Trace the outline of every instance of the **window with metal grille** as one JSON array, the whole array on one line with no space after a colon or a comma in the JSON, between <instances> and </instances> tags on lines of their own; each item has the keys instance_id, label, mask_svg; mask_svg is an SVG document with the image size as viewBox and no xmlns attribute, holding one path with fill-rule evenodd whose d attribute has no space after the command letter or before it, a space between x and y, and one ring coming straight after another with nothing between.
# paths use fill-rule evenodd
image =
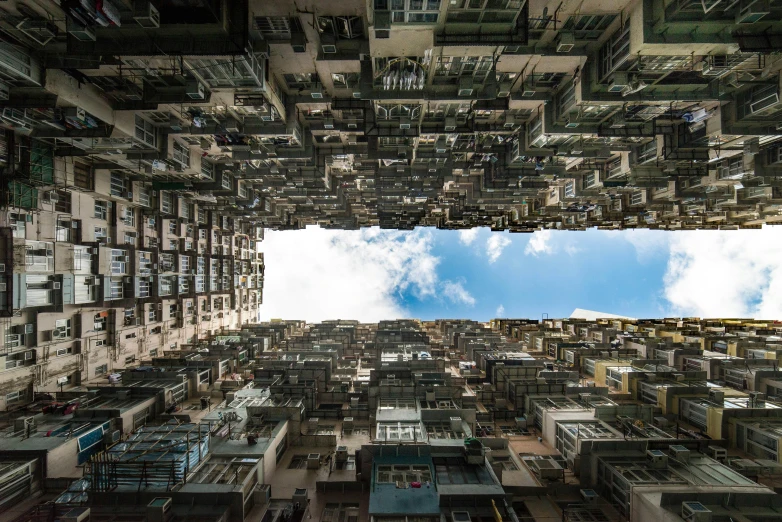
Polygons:
<instances>
[{"instance_id":1,"label":"window with metal grille","mask_svg":"<svg viewBox=\"0 0 782 522\"><path fill-rule=\"evenodd\" d=\"M446 22L451 23L465 23L476 24L499 23L513 23L515 20L523 4L522 0L450 0L448 7L448 11Z\"/></svg>"},{"instance_id":2,"label":"window with metal grille","mask_svg":"<svg viewBox=\"0 0 782 522\"><path fill-rule=\"evenodd\" d=\"M150 198L150 189L142 186L139 190L139 203L143 206L149 207L151 203Z\"/></svg>"},{"instance_id":3,"label":"window with metal grille","mask_svg":"<svg viewBox=\"0 0 782 522\"><path fill-rule=\"evenodd\" d=\"M162 212L168 214L172 213L172 207L173 209L171 193L162 191L160 192L161 200L161 208Z\"/></svg>"},{"instance_id":4,"label":"window with metal grille","mask_svg":"<svg viewBox=\"0 0 782 522\"><path fill-rule=\"evenodd\" d=\"M177 162L184 167L187 168L190 166L190 149L183 145L178 141L174 139L173 146L173 160Z\"/></svg>"},{"instance_id":5,"label":"window with metal grille","mask_svg":"<svg viewBox=\"0 0 782 522\"><path fill-rule=\"evenodd\" d=\"M108 202L106 201L96 200L94 203L94 217L98 219L106 220L108 216Z\"/></svg>"},{"instance_id":6,"label":"window with metal grille","mask_svg":"<svg viewBox=\"0 0 782 522\"><path fill-rule=\"evenodd\" d=\"M125 183L124 174L116 172L111 172L110 177L110 192L112 196L120 197L124 197L125 187Z\"/></svg>"},{"instance_id":7,"label":"window with metal grille","mask_svg":"<svg viewBox=\"0 0 782 522\"><path fill-rule=\"evenodd\" d=\"M437 23L439 16L440 0L375 0L374 5L376 10L391 11L391 23L421 23L430 24Z\"/></svg>"},{"instance_id":8,"label":"window with metal grille","mask_svg":"<svg viewBox=\"0 0 782 522\"><path fill-rule=\"evenodd\" d=\"M261 17L255 17L254 24L256 30L260 31L264 38L268 40L285 40L291 38L292 33L298 33L302 32L302 27L298 17L277 17L263 16Z\"/></svg>"},{"instance_id":9,"label":"window with metal grille","mask_svg":"<svg viewBox=\"0 0 782 522\"><path fill-rule=\"evenodd\" d=\"M95 377L101 376L107 373L108 369L107 364L101 364L103 365L96 366L94 372Z\"/></svg>"},{"instance_id":10,"label":"window with metal grille","mask_svg":"<svg viewBox=\"0 0 782 522\"><path fill-rule=\"evenodd\" d=\"M153 148L157 146L157 141L156 130L153 124L136 114L135 119L135 137L143 143Z\"/></svg>"}]
</instances>

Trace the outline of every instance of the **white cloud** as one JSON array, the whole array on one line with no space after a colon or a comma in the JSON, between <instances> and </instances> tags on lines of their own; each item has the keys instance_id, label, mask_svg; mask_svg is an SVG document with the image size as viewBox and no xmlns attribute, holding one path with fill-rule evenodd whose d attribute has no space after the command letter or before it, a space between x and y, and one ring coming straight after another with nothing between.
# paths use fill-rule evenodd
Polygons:
<instances>
[{"instance_id":1,"label":"white cloud","mask_svg":"<svg viewBox=\"0 0 782 522\"><path fill-rule=\"evenodd\" d=\"M670 304L672 314L708 317L720 317L739 316L769 319L782 317L782 227L766 227L762 230L675 232L670 234L670 257L664 279L663 295Z\"/></svg>"},{"instance_id":2,"label":"white cloud","mask_svg":"<svg viewBox=\"0 0 782 522\"><path fill-rule=\"evenodd\" d=\"M552 230L541 230L533 233L524 251L525 255L530 255L537 256L541 254L549 254L553 252L553 248L551 244L552 234Z\"/></svg>"},{"instance_id":3,"label":"white cloud","mask_svg":"<svg viewBox=\"0 0 782 522\"><path fill-rule=\"evenodd\" d=\"M609 234L618 233L635 247L638 262L642 264L646 264L652 261L654 257L667 252L670 239L674 238L679 232L673 232L662 230L638 229L627 230L612 232L608 232ZM711 233L707 231L698 231L700 232Z\"/></svg>"},{"instance_id":4,"label":"white cloud","mask_svg":"<svg viewBox=\"0 0 782 522\"><path fill-rule=\"evenodd\" d=\"M577 247L574 245L569 244L564 247L565 254L566 253L571 257L582 251L582 249Z\"/></svg>"},{"instance_id":5,"label":"white cloud","mask_svg":"<svg viewBox=\"0 0 782 522\"><path fill-rule=\"evenodd\" d=\"M356 231L339 231L310 227L305 230L280 232L268 231L260 247L265 254L266 275L261 313L262 319L279 318L319 321L327 319L346 318L369 321L403 317L407 314L399 299L401 292L409 291L420 298L436 296L439 286L437 267L440 259L432 254L433 240L431 232L420 229L412 232L388 231L375 228Z\"/></svg>"},{"instance_id":6,"label":"white cloud","mask_svg":"<svg viewBox=\"0 0 782 522\"><path fill-rule=\"evenodd\" d=\"M459 304L464 304L470 306L474 306L476 301L474 297L464 288L462 282L447 280L442 283L442 291L443 295L453 302Z\"/></svg>"},{"instance_id":7,"label":"white cloud","mask_svg":"<svg viewBox=\"0 0 782 522\"><path fill-rule=\"evenodd\" d=\"M511 244L511 240L505 234L499 233L492 233L486 244L488 261L491 264L497 261L506 247Z\"/></svg>"},{"instance_id":8,"label":"white cloud","mask_svg":"<svg viewBox=\"0 0 782 522\"><path fill-rule=\"evenodd\" d=\"M505 313L505 309L503 305L501 303L497 308L495 312L495 317L499 318L503 318Z\"/></svg>"},{"instance_id":9,"label":"white cloud","mask_svg":"<svg viewBox=\"0 0 782 522\"><path fill-rule=\"evenodd\" d=\"M460 243L467 246L471 245L477 238L479 232L479 228L474 227L472 228L459 230L458 234Z\"/></svg>"}]
</instances>

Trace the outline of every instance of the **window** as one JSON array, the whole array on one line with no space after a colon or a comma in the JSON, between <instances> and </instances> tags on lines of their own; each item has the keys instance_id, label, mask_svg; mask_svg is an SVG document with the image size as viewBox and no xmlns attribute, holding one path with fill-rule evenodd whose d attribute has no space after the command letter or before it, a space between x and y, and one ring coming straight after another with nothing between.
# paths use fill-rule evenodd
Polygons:
<instances>
[{"instance_id":1,"label":"window","mask_svg":"<svg viewBox=\"0 0 782 522\"><path fill-rule=\"evenodd\" d=\"M149 356L152 357L156 357L158 353L157 347L149 350Z\"/></svg>"},{"instance_id":2,"label":"window","mask_svg":"<svg viewBox=\"0 0 782 522\"><path fill-rule=\"evenodd\" d=\"M516 19L523 2L519 0L451 0L448 6L447 23L465 23L476 24L499 23L513 23Z\"/></svg>"},{"instance_id":3,"label":"window","mask_svg":"<svg viewBox=\"0 0 782 522\"><path fill-rule=\"evenodd\" d=\"M177 162L185 168L188 168L190 165L190 152L189 148L183 145L175 139L173 145L173 160Z\"/></svg>"},{"instance_id":4,"label":"window","mask_svg":"<svg viewBox=\"0 0 782 522\"><path fill-rule=\"evenodd\" d=\"M20 390L13 392L6 394L6 404L10 404L24 401L26 397L26 390L22 389L24 390Z\"/></svg>"},{"instance_id":5,"label":"window","mask_svg":"<svg viewBox=\"0 0 782 522\"><path fill-rule=\"evenodd\" d=\"M95 368L95 374L94 372L95 377L98 377L106 374L108 370L107 364L103 364L98 366Z\"/></svg>"},{"instance_id":6,"label":"window","mask_svg":"<svg viewBox=\"0 0 782 522\"><path fill-rule=\"evenodd\" d=\"M116 249L111 249L111 274L122 274L126 273L128 267L127 264L129 261L126 250Z\"/></svg>"},{"instance_id":7,"label":"window","mask_svg":"<svg viewBox=\"0 0 782 522\"><path fill-rule=\"evenodd\" d=\"M124 297L124 288L122 278L112 278L110 282L110 299L120 299Z\"/></svg>"},{"instance_id":8,"label":"window","mask_svg":"<svg viewBox=\"0 0 782 522\"><path fill-rule=\"evenodd\" d=\"M135 137L144 144L153 148L157 147L156 130L153 124L136 114L135 119Z\"/></svg>"},{"instance_id":9,"label":"window","mask_svg":"<svg viewBox=\"0 0 782 522\"><path fill-rule=\"evenodd\" d=\"M157 322L157 315L156 310L155 308L151 308L148 312L148 323L152 323Z\"/></svg>"},{"instance_id":10,"label":"window","mask_svg":"<svg viewBox=\"0 0 782 522\"><path fill-rule=\"evenodd\" d=\"M123 214L123 221L126 226L132 227L136 227L135 212L132 207L125 207Z\"/></svg>"},{"instance_id":11,"label":"window","mask_svg":"<svg viewBox=\"0 0 782 522\"><path fill-rule=\"evenodd\" d=\"M332 81L335 88L353 88L357 86L359 81L360 73L332 73Z\"/></svg>"},{"instance_id":12,"label":"window","mask_svg":"<svg viewBox=\"0 0 782 522\"><path fill-rule=\"evenodd\" d=\"M94 178L89 165L82 163L78 161L74 161L74 184L76 187L90 191L94 190Z\"/></svg>"},{"instance_id":13,"label":"window","mask_svg":"<svg viewBox=\"0 0 782 522\"><path fill-rule=\"evenodd\" d=\"M94 203L94 217L98 219L106 220L108 216L108 210L109 204L107 201L97 200Z\"/></svg>"},{"instance_id":14,"label":"window","mask_svg":"<svg viewBox=\"0 0 782 522\"><path fill-rule=\"evenodd\" d=\"M319 16L317 20L318 22L318 29L321 34L326 34L334 36L338 38L347 39L353 39L363 37L363 24L360 17L352 16Z\"/></svg>"},{"instance_id":15,"label":"window","mask_svg":"<svg viewBox=\"0 0 782 522\"><path fill-rule=\"evenodd\" d=\"M423 483L432 481L432 477L431 468L427 465L381 465L377 466L377 470L376 483L390 483L403 482L407 483L414 482L419 482Z\"/></svg>"},{"instance_id":16,"label":"window","mask_svg":"<svg viewBox=\"0 0 782 522\"><path fill-rule=\"evenodd\" d=\"M149 207L151 202L150 193L150 189L142 186L139 190L139 203L143 206Z\"/></svg>"},{"instance_id":17,"label":"window","mask_svg":"<svg viewBox=\"0 0 782 522\"><path fill-rule=\"evenodd\" d=\"M163 213L170 214L172 213L173 206L171 194L168 192L160 192L161 200L161 209Z\"/></svg>"},{"instance_id":18,"label":"window","mask_svg":"<svg viewBox=\"0 0 782 522\"><path fill-rule=\"evenodd\" d=\"M71 319L60 319L55 321L55 327L51 336L55 339L66 339L72 337L71 324Z\"/></svg>"},{"instance_id":19,"label":"window","mask_svg":"<svg viewBox=\"0 0 782 522\"><path fill-rule=\"evenodd\" d=\"M375 0L374 6L376 10L391 11L391 23L437 23L439 15L440 4L440 0Z\"/></svg>"},{"instance_id":20,"label":"window","mask_svg":"<svg viewBox=\"0 0 782 522\"><path fill-rule=\"evenodd\" d=\"M93 329L97 332L105 331L107 323L107 318L104 316L99 315L101 314L96 314L94 320L94 324Z\"/></svg>"},{"instance_id":21,"label":"window","mask_svg":"<svg viewBox=\"0 0 782 522\"><path fill-rule=\"evenodd\" d=\"M276 463L279 464L287 449L288 445L288 438L286 433L283 437L278 443L275 450L276 454Z\"/></svg>"},{"instance_id":22,"label":"window","mask_svg":"<svg viewBox=\"0 0 782 522\"><path fill-rule=\"evenodd\" d=\"M105 227L94 227L94 232L95 240L98 240L103 238L107 238L108 229Z\"/></svg>"},{"instance_id":23,"label":"window","mask_svg":"<svg viewBox=\"0 0 782 522\"><path fill-rule=\"evenodd\" d=\"M133 364L135 361L135 355L132 355L125 358L125 365Z\"/></svg>"},{"instance_id":24,"label":"window","mask_svg":"<svg viewBox=\"0 0 782 522\"><path fill-rule=\"evenodd\" d=\"M264 16L262 17L255 17L254 24L256 30L260 31L264 38L268 40L285 40L290 39L292 33L299 33L303 31L298 17L272 17Z\"/></svg>"},{"instance_id":25,"label":"window","mask_svg":"<svg viewBox=\"0 0 782 522\"><path fill-rule=\"evenodd\" d=\"M188 256L181 256L180 258L180 262L181 272L184 273L188 273L190 269L190 257Z\"/></svg>"},{"instance_id":26,"label":"window","mask_svg":"<svg viewBox=\"0 0 782 522\"><path fill-rule=\"evenodd\" d=\"M117 197L124 197L125 190L125 183L123 174L116 172L112 171L110 175L110 195Z\"/></svg>"},{"instance_id":27,"label":"window","mask_svg":"<svg viewBox=\"0 0 782 522\"><path fill-rule=\"evenodd\" d=\"M311 89L320 81L317 73L291 73L282 75L289 89Z\"/></svg>"},{"instance_id":28,"label":"window","mask_svg":"<svg viewBox=\"0 0 782 522\"><path fill-rule=\"evenodd\" d=\"M598 40L604 33L616 18L616 15L611 14L607 15L579 15L571 16L567 19L562 27L562 30L573 32L576 40Z\"/></svg>"}]
</instances>

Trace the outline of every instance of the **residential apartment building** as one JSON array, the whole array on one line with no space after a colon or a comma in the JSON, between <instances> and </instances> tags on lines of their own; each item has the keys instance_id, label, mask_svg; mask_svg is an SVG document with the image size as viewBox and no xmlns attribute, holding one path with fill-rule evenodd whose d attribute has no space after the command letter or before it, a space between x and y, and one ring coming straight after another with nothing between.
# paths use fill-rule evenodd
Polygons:
<instances>
[{"instance_id":1,"label":"residential apartment building","mask_svg":"<svg viewBox=\"0 0 782 522\"><path fill-rule=\"evenodd\" d=\"M572 6L511 0L349 0L342 2L274 2L199 0L184 5L174 1L109 0L87 7L45 0L3 2L0 78L2 189L2 202L12 209L67 208L69 198L55 201L47 194L79 190L116 195L120 206L150 206L192 220L199 214L195 207L217 209L225 219L245 219L271 229L296 229L313 223L332 228L436 226L442 228L488 227L526 233L538 229L633 228L692 229L749 228L780 221L780 65L776 51L782 22L774 3L740 2L591 1ZM82 238L105 237L124 241L126 229L83 223ZM112 207L117 220L125 219L119 207Z\"/></svg>"},{"instance_id":2,"label":"residential apartment building","mask_svg":"<svg viewBox=\"0 0 782 522\"><path fill-rule=\"evenodd\" d=\"M281 521L285 520L358 521L624 521L782 521L782 500L777 492L782 471L779 442L782 437L778 360L736 352L740 345L777 354L782 325L771 320L679 318L651 320L497 319L487 323L464 320L394 320L371 324L340 320L315 324L282 320L221 330L208 338L145 356L110 384L99 381L44 395L9 417L0 431L0 506L4 520L103 520L121 515L123 520Z\"/></svg>"}]
</instances>

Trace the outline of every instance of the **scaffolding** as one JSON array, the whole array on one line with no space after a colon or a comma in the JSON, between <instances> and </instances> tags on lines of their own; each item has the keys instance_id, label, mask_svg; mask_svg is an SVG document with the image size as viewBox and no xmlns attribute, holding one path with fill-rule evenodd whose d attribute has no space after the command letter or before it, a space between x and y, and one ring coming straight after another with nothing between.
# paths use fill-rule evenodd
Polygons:
<instances>
[{"instance_id":1,"label":"scaffolding","mask_svg":"<svg viewBox=\"0 0 782 522\"><path fill-rule=\"evenodd\" d=\"M117 444L109 450L98 455L89 463L85 470L85 475L89 480L91 491L110 491L120 488L135 488L139 491L145 488L168 491L180 484L186 483L189 475L207 457L209 449L209 428L202 428L200 424L182 423L173 420L161 426L144 426L125 441Z\"/></svg>"}]
</instances>

